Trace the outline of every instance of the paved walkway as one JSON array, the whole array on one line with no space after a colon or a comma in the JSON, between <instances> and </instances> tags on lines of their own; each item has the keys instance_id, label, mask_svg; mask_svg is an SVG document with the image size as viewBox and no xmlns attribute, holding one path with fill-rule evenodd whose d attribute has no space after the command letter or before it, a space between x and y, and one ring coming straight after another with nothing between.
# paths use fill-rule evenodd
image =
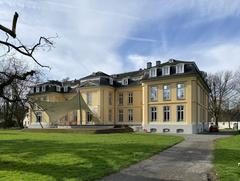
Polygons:
<instances>
[{"instance_id":1,"label":"paved walkway","mask_svg":"<svg viewBox=\"0 0 240 181\"><path fill-rule=\"evenodd\" d=\"M215 139L228 136L229 135L183 135L186 140L146 160L140 162L127 168L122 170L118 173L113 174L102 179L102 181L208 181L209 175L213 167L212 162L213 155L212 154L214 144L213 143Z\"/></svg>"}]
</instances>

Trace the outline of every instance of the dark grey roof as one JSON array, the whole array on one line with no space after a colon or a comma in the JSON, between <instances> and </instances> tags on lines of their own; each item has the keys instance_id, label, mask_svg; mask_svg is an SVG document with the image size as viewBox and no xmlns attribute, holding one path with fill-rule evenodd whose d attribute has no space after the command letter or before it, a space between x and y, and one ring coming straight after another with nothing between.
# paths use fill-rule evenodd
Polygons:
<instances>
[{"instance_id":1,"label":"dark grey roof","mask_svg":"<svg viewBox=\"0 0 240 181\"><path fill-rule=\"evenodd\" d=\"M51 85L49 84L53 85L57 85L62 86L62 82L61 82L57 80L47 80L49 81L36 85L38 86L47 85Z\"/></svg>"},{"instance_id":2,"label":"dark grey roof","mask_svg":"<svg viewBox=\"0 0 240 181\"><path fill-rule=\"evenodd\" d=\"M113 77L115 79L121 79L126 77L130 77L134 76L134 77L143 75L144 71L145 70L141 69L137 71L133 71L117 74L112 74L111 77Z\"/></svg>"},{"instance_id":3,"label":"dark grey roof","mask_svg":"<svg viewBox=\"0 0 240 181\"><path fill-rule=\"evenodd\" d=\"M206 73L199 70L195 62L191 61L183 61L174 59L170 59L169 61L150 67L151 68L140 69L136 71L132 71L118 74L109 75L101 71L95 72L78 80L74 79L76 80L61 82L52 80L45 83L43 84L50 84L48 83L64 86L74 87L76 85L80 85L80 87L104 86L121 87L125 87L139 85L143 82L145 81L163 79L180 76L192 74L196 74L200 76L204 83L207 87L210 90L207 84L206 77ZM176 72L176 65L181 63L185 64L184 65L184 73L178 74ZM162 67L164 67L165 66L170 66L170 75L166 76L162 76ZM155 77L150 77L149 74L149 70L153 68L157 68L157 76ZM123 85L122 83L123 79L128 79L128 83L127 85ZM111 80L109 79L113 79L113 84L110 84Z\"/></svg>"},{"instance_id":4,"label":"dark grey roof","mask_svg":"<svg viewBox=\"0 0 240 181\"><path fill-rule=\"evenodd\" d=\"M109 77L109 75L103 72L99 71L98 72L94 72L91 74L82 78L79 79L81 80L90 79L91 78L103 76Z\"/></svg>"}]
</instances>

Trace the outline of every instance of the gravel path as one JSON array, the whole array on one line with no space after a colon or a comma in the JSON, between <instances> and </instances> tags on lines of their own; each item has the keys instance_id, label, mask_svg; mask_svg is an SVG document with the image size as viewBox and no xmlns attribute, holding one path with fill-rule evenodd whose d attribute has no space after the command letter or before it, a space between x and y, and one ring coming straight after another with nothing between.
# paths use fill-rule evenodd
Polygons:
<instances>
[{"instance_id":1,"label":"gravel path","mask_svg":"<svg viewBox=\"0 0 240 181\"><path fill-rule=\"evenodd\" d=\"M103 181L166 181L209 181L209 175L213 167L212 162L213 155L212 153L214 145L214 140L218 138L229 136L230 135L217 135L204 134L202 135L182 135L185 137L185 141L182 142L146 160L140 162L127 168L122 170L119 172L106 177L101 180Z\"/></svg>"}]
</instances>

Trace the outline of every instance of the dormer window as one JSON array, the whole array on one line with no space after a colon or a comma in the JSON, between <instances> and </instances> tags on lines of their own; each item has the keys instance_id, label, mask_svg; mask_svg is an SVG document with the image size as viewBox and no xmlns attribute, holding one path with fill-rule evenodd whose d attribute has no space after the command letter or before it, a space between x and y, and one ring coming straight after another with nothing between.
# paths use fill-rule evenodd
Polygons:
<instances>
[{"instance_id":1,"label":"dormer window","mask_svg":"<svg viewBox=\"0 0 240 181\"><path fill-rule=\"evenodd\" d=\"M164 66L162 69L162 75L170 75L170 66Z\"/></svg>"},{"instance_id":2,"label":"dormer window","mask_svg":"<svg viewBox=\"0 0 240 181\"><path fill-rule=\"evenodd\" d=\"M113 85L113 78L109 78L109 84L112 85Z\"/></svg>"},{"instance_id":3,"label":"dormer window","mask_svg":"<svg viewBox=\"0 0 240 181\"><path fill-rule=\"evenodd\" d=\"M36 93L39 93L40 92L40 88L38 87L36 87Z\"/></svg>"},{"instance_id":4,"label":"dormer window","mask_svg":"<svg viewBox=\"0 0 240 181\"><path fill-rule=\"evenodd\" d=\"M68 86L64 86L64 92L68 92Z\"/></svg>"},{"instance_id":5,"label":"dormer window","mask_svg":"<svg viewBox=\"0 0 240 181\"><path fill-rule=\"evenodd\" d=\"M184 64L177 64L176 67L176 72L177 74L182 73L184 73Z\"/></svg>"},{"instance_id":6,"label":"dormer window","mask_svg":"<svg viewBox=\"0 0 240 181\"><path fill-rule=\"evenodd\" d=\"M60 86L56 86L56 91L59 92L61 91L61 87Z\"/></svg>"},{"instance_id":7,"label":"dormer window","mask_svg":"<svg viewBox=\"0 0 240 181\"><path fill-rule=\"evenodd\" d=\"M46 90L46 86L44 84L42 87L42 92L45 92Z\"/></svg>"},{"instance_id":8,"label":"dormer window","mask_svg":"<svg viewBox=\"0 0 240 181\"><path fill-rule=\"evenodd\" d=\"M157 68L153 68L149 70L149 77L156 77L157 75Z\"/></svg>"},{"instance_id":9,"label":"dormer window","mask_svg":"<svg viewBox=\"0 0 240 181\"><path fill-rule=\"evenodd\" d=\"M124 78L122 81L122 85L128 85L128 78Z\"/></svg>"}]
</instances>

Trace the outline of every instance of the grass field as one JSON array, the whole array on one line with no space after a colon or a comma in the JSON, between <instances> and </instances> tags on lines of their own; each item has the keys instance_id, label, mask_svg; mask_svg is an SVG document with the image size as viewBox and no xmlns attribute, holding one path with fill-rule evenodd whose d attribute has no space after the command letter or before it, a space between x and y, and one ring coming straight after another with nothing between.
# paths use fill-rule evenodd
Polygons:
<instances>
[{"instance_id":1,"label":"grass field","mask_svg":"<svg viewBox=\"0 0 240 181\"><path fill-rule=\"evenodd\" d=\"M240 181L240 166L238 166L238 163L240 163L240 135L236 136L234 136L227 138L217 140L216 142L214 154L214 163L217 173L220 178L221 181Z\"/></svg>"},{"instance_id":2,"label":"grass field","mask_svg":"<svg viewBox=\"0 0 240 181\"><path fill-rule=\"evenodd\" d=\"M16 180L25 180L23 181L32 180L93 180L102 177L143 159L147 158L156 153L161 151L174 144L181 141L184 138L173 136L165 136L149 134L77 134L69 133L65 134L61 133L32 133L17 131L0 131L0 180L5 180L9 181Z\"/></svg>"}]
</instances>

